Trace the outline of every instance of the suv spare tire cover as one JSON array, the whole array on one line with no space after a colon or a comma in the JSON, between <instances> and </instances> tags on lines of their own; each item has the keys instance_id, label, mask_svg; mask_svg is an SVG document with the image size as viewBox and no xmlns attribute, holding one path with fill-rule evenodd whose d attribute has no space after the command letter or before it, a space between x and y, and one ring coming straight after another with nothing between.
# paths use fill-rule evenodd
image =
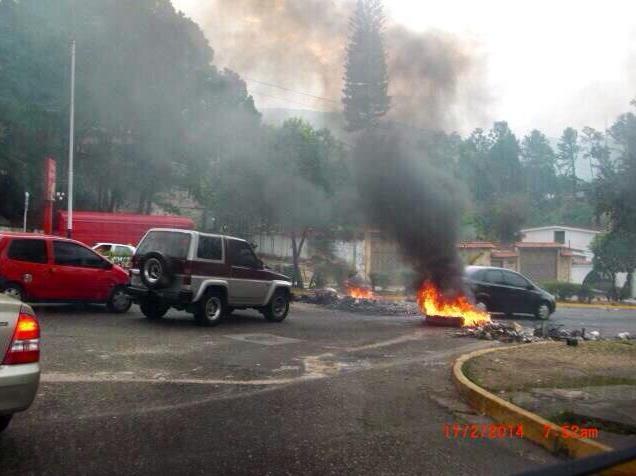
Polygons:
<instances>
[{"instance_id":1,"label":"suv spare tire cover","mask_svg":"<svg viewBox=\"0 0 636 476\"><path fill-rule=\"evenodd\" d=\"M158 252L149 252L142 257L140 261L140 274L142 282L149 288L155 289L168 287L172 282L174 278L174 274L171 259Z\"/></svg>"}]
</instances>

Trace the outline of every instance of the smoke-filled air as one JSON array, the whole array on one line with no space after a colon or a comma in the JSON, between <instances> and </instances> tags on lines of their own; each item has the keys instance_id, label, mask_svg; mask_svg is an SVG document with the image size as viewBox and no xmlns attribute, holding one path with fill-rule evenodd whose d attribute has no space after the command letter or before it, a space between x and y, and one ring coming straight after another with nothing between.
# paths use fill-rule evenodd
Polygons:
<instances>
[{"instance_id":1,"label":"smoke-filled air","mask_svg":"<svg viewBox=\"0 0 636 476\"><path fill-rule=\"evenodd\" d=\"M314 94L328 100L296 95L291 107L324 110L338 110L343 83L344 67L349 24L357 3L353 0L278 0L274 1L248 0L214 0L197 6L197 18L202 19L202 27L216 51L216 61L243 74L258 104L280 104L280 92L260 83L266 82ZM389 118L423 127L452 128L465 121L467 116L481 119L485 112L486 99L478 54L472 44L448 33L433 31L418 33L387 20L384 31L388 71L390 76L389 95L393 98Z\"/></svg>"}]
</instances>

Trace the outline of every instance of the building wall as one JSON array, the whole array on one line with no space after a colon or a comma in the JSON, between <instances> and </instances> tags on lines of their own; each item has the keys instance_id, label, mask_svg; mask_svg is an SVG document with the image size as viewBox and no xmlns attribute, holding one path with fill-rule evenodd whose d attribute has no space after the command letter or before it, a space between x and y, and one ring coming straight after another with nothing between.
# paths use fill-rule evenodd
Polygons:
<instances>
[{"instance_id":1,"label":"building wall","mask_svg":"<svg viewBox=\"0 0 636 476\"><path fill-rule=\"evenodd\" d=\"M467 248L460 248L458 251L464 265L487 266L491 266L491 249Z\"/></svg>"},{"instance_id":2,"label":"building wall","mask_svg":"<svg viewBox=\"0 0 636 476\"><path fill-rule=\"evenodd\" d=\"M591 254L590 246L592 241L598 232L591 230L576 230L563 227L553 227L544 230L524 231L524 236L522 239L523 242L554 242L554 231L564 231L565 240L564 243L568 247L585 251L588 256Z\"/></svg>"},{"instance_id":3,"label":"building wall","mask_svg":"<svg viewBox=\"0 0 636 476\"><path fill-rule=\"evenodd\" d=\"M515 258L491 258L492 266L499 267L510 270L514 271L518 271L518 260Z\"/></svg>"},{"instance_id":4,"label":"building wall","mask_svg":"<svg viewBox=\"0 0 636 476\"><path fill-rule=\"evenodd\" d=\"M293 258L291 238L283 235L267 234L259 234L251 236L250 241L257 245L256 253L260 255L271 256L280 259L291 259ZM301 251L301 259L308 259L310 255L307 240Z\"/></svg>"},{"instance_id":5,"label":"building wall","mask_svg":"<svg viewBox=\"0 0 636 476\"><path fill-rule=\"evenodd\" d=\"M571 282L571 276L572 256L564 256L559 254L558 257L557 280L563 282Z\"/></svg>"},{"instance_id":6,"label":"building wall","mask_svg":"<svg viewBox=\"0 0 636 476\"><path fill-rule=\"evenodd\" d=\"M357 241L338 241L334 242L334 252L335 256L350 265L357 272L364 272L366 257L365 253L366 251L365 243L362 239Z\"/></svg>"},{"instance_id":7,"label":"building wall","mask_svg":"<svg viewBox=\"0 0 636 476\"><path fill-rule=\"evenodd\" d=\"M398 248L397 243L382 239L378 233L372 232L368 232L365 236L365 261L364 272L368 277L371 273L392 275L399 272L404 269L404 265L403 260Z\"/></svg>"},{"instance_id":8,"label":"building wall","mask_svg":"<svg viewBox=\"0 0 636 476\"><path fill-rule=\"evenodd\" d=\"M570 282L578 284L582 284L585 278L593 268L592 264L571 264L571 271Z\"/></svg>"},{"instance_id":9,"label":"building wall","mask_svg":"<svg viewBox=\"0 0 636 476\"><path fill-rule=\"evenodd\" d=\"M558 272L558 249L544 248L519 248L519 271L534 281L538 283L557 280Z\"/></svg>"}]
</instances>

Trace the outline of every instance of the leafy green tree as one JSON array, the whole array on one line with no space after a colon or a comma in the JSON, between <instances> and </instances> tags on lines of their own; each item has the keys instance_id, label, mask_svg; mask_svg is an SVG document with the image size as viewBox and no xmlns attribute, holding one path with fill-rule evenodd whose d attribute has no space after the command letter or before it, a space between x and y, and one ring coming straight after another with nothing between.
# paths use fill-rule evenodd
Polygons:
<instances>
[{"instance_id":1,"label":"leafy green tree","mask_svg":"<svg viewBox=\"0 0 636 476\"><path fill-rule=\"evenodd\" d=\"M616 277L618 273L624 272L632 275L636 265L636 253L634 250L632 237L625 234L615 232L611 232L596 237L591 246L594 255L593 262L594 270L609 279L611 286L610 298L615 299L619 299L620 295L616 286Z\"/></svg>"},{"instance_id":2,"label":"leafy green tree","mask_svg":"<svg viewBox=\"0 0 636 476\"><path fill-rule=\"evenodd\" d=\"M544 207L556 194L556 189L555 154L546 136L542 133L535 129L523 139L521 147L521 155L527 189L531 200L535 206Z\"/></svg>"},{"instance_id":3,"label":"leafy green tree","mask_svg":"<svg viewBox=\"0 0 636 476\"><path fill-rule=\"evenodd\" d=\"M599 211L607 214L610 218L612 230L623 233L627 233L636 239L636 177L636 115L630 112L620 116L611 127L609 133L615 145L614 160L606 160L604 166L599 168L600 175L597 183Z\"/></svg>"},{"instance_id":4,"label":"leafy green tree","mask_svg":"<svg viewBox=\"0 0 636 476\"><path fill-rule=\"evenodd\" d=\"M489 169L489 173L493 176L494 181L497 187L497 195L501 197L506 195L518 193L523 187L523 182L521 170L521 164L519 159L520 151L519 143L514 135L505 121L494 123L493 128L490 132L490 136L491 146L487 156Z\"/></svg>"},{"instance_id":5,"label":"leafy green tree","mask_svg":"<svg viewBox=\"0 0 636 476\"><path fill-rule=\"evenodd\" d=\"M490 199L497 192L497 186L494 176L490 173L488 159L489 152L492 146L492 141L488 134L482 129L477 129L460 145L457 175L467 184L474 198L478 203L482 203Z\"/></svg>"},{"instance_id":6,"label":"leafy green tree","mask_svg":"<svg viewBox=\"0 0 636 476\"><path fill-rule=\"evenodd\" d=\"M69 44L72 37L77 43L76 118L76 207L102 210L134 209L147 213L160 193L175 188L187 190L206 203L215 174L210 173L219 157L228 163L233 155L244 153L245 136L253 136L261 121L243 81L232 71L218 71L213 65L213 51L197 25L175 11L169 0L140 0L129 4L116 0L2 0L0 6L0 170L6 184L0 188L0 213L17 220L24 189L32 192L34 204L39 201L43 157L52 156L58 160L58 188L66 186L65 165L68 143Z\"/></svg>"},{"instance_id":7,"label":"leafy green tree","mask_svg":"<svg viewBox=\"0 0 636 476\"><path fill-rule=\"evenodd\" d=\"M580 150L580 146L578 142L578 132L574 129L568 126L564 131L557 145L557 163L562 174L567 180L569 184L570 192L573 196L576 196L578 180L576 170L576 164Z\"/></svg>"},{"instance_id":8,"label":"leafy green tree","mask_svg":"<svg viewBox=\"0 0 636 476\"><path fill-rule=\"evenodd\" d=\"M345 82L342 101L344 106L344 115L348 131L357 131L376 125L378 120L388 112L390 105L390 99L388 95L388 77L383 36L384 18L381 0L357 0L355 11L350 21L350 34L346 50L345 73Z\"/></svg>"}]
</instances>

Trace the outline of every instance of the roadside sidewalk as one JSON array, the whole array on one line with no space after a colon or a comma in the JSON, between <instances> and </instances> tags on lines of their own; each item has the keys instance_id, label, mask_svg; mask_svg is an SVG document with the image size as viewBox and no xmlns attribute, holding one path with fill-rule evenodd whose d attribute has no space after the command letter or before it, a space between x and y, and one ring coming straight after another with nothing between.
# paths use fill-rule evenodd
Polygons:
<instances>
[{"instance_id":1,"label":"roadside sidewalk","mask_svg":"<svg viewBox=\"0 0 636 476\"><path fill-rule=\"evenodd\" d=\"M462 366L465 376L480 387L509 402L576 433L582 438L588 438L614 448L636 446L636 341L581 342L578 346L568 346L561 342L519 346L488 353L471 358Z\"/></svg>"},{"instance_id":2,"label":"roadside sidewalk","mask_svg":"<svg viewBox=\"0 0 636 476\"><path fill-rule=\"evenodd\" d=\"M575 308L592 309L615 310L632 310L636 311L636 305L627 303L596 302L592 303L583 303L567 301L557 301L557 310L559 307L566 308Z\"/></svg>"}]
</instances>

